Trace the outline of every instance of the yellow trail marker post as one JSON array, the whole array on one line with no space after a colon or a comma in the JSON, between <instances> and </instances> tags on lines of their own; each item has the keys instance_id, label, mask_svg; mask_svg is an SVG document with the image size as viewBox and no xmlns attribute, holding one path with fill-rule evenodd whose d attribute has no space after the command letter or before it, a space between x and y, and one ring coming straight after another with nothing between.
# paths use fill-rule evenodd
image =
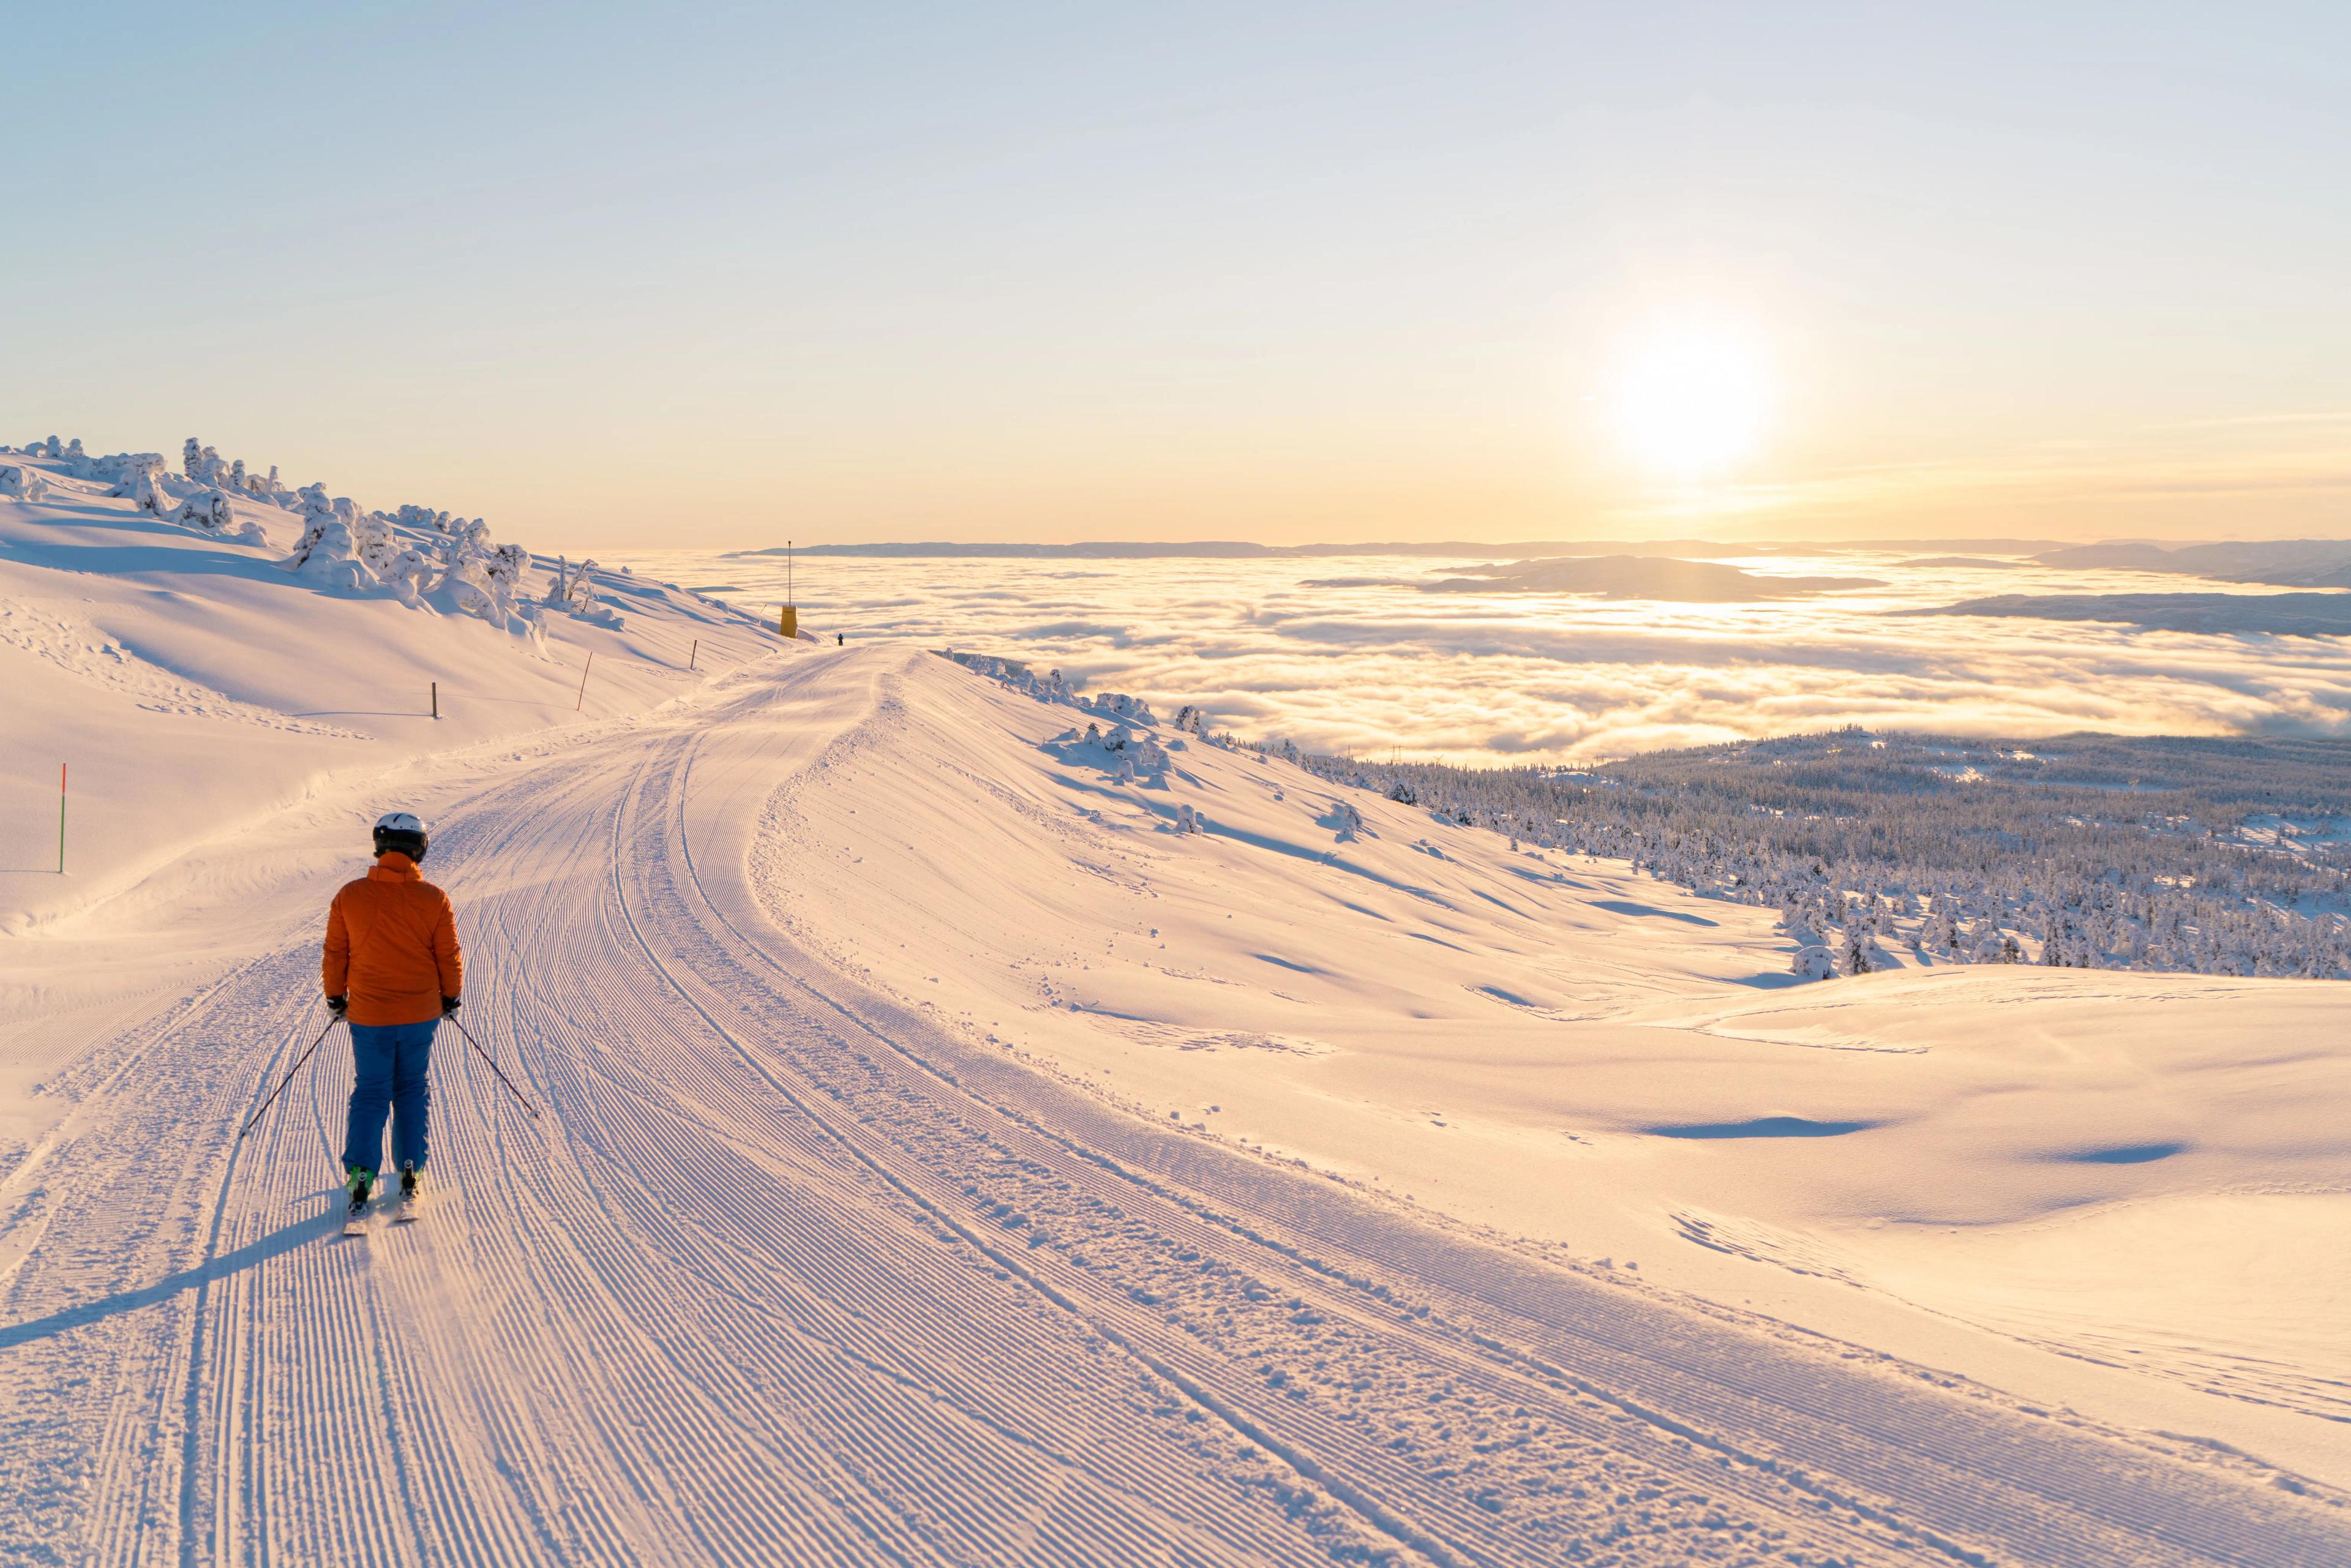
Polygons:
<instances>
[{"instance_id":1,"label":"yellow trail marker post","mask_svg":"<svg viewBox=\"0 0 2351 1568\"><path fill-rule=\"evenodd\" d=\"M785 640L797 640L798 623L792 574L792 540L787 539L787 600L778 609L778 632Z\"/></svg>"}]
</instances>

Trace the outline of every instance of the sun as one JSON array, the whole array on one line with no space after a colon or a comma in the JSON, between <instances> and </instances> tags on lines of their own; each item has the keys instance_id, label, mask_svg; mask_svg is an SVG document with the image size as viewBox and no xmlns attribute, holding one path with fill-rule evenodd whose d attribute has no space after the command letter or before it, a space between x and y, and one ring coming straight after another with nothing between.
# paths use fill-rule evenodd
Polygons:
<instances>
[{"instance_id":1,"label":"sun","mask_svg":"<svg viewBox=\"0 0 2351 1568\"><path fill-rule=\"evenodd\" d=\"M1761 360L1746 343L1729 334L1699 328L1682 328L1646 338L1631 353L1615 399L1620 430L1626 444L1643 461L1684 478L1696 478L1750 455L1760 441L1765 419L1768 386Z\"/></svg>"}]
</instances>

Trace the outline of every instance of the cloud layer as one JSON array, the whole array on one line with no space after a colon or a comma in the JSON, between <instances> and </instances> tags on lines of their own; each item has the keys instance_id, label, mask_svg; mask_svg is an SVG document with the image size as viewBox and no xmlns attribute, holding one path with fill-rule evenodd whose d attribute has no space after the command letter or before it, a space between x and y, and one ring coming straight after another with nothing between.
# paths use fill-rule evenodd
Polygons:
<instances>
[{"instance_id":1,"label":"cloud layer","mask_svg":"<svg viewBox=\"0 0 2351 1568\"><path fill-rule=\"evenodd\" d=\"M1599 600L1553 592L1430 594L1418 588L1468 564L1380 556L1347 560L1336 583L1329 562L1288 561L1186 559L1107 562L838 559L805 563L796 577L803 627L860 642L890 637L1022 659L1099 688L1136 693L1162 707L1198 703L1220 724L1323 749L1464 761L1573 760L1845 724L2022 737L2091 728L2125 733L2351 735L2351 643L2331 638L2196 634L2115 625L1986 617L1897 615L1993 593L2177 591L2182 580L2128 571L2063 571L2029 565L1928 566L1891 551L1817 558L1757 557L1729 563L1763 577L1870 576L1884 586L1831 596L1732 604ZM782 563L675 551L629 558L637 569L755 608L781 600Z\"/></svg>"}]
</instances>

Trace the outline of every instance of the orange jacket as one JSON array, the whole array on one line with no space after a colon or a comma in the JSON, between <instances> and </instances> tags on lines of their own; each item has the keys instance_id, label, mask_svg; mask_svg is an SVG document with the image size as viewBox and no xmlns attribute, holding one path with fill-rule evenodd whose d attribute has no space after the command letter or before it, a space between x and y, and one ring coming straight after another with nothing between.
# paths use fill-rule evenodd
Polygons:
<instances>
[{"instance_id":1,"label":"orange jacket","mask_svg":"<svg viewBox=\"0 0 2351 1568\"><path fill-rule=\"evenodd\" d=\"M381 855L365 878L344 884L332 901L323 951L323 980L326 995L348 995L350 1022L373 1027L420 1022L441 1016L441 998L460 996L464 967L451 903L442 889L424 881L413 860L392 851Z\"/></svg>"}]
</instances>

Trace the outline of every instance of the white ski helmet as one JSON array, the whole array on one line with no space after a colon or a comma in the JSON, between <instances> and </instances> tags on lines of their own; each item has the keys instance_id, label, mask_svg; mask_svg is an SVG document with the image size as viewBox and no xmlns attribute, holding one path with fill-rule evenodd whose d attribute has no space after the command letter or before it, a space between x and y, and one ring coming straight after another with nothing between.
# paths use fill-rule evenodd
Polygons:
<instances>
[{"instance_id":1,"label":"white ski helmet","mask_svg":"<svg viewBox=\"0 0 2351 1568\"><path fill-rule=\"evenodd\" d=\"M392 852L402 853L420 864L425 856L429 841L425 826L418 817L407 811L393 811L381 816L373 826L374 852L379 855Z\"/></svg>"}]
</instances>

